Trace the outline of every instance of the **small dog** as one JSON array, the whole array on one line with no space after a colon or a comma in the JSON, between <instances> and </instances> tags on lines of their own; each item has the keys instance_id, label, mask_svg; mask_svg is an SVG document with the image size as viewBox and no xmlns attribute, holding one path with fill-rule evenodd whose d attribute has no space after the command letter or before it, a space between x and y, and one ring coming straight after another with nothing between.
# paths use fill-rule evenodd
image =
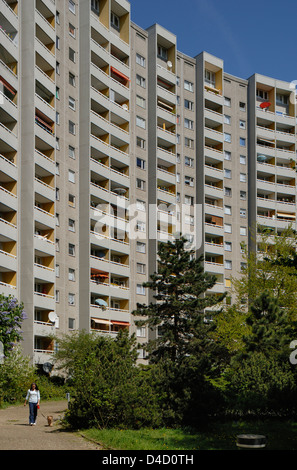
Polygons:
<instances>
[{"instance_id":1,"label":"small dog","mask_svg":"<svg viewBox=\"0 0 297 470\"><path fill-rule=\"evenodd\" d=\"M48 426L52 426L53 424L53 417L51 416L47 416L48 424Z\"/></svg>"}]
</instances>

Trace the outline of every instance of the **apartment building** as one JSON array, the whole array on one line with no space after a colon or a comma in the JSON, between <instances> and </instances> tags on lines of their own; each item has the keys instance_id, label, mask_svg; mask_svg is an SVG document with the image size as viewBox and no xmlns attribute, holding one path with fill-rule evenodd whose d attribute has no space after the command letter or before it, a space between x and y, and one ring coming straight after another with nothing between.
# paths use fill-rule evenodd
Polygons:
<instances>
[{"instance_id":1,"label":"apartment building","mask_svg":"<svg viewBox=\"0 0 297 470\"><path fill-rule=\"evenodd\" d=\"M238 276L244 264L242 245L261 251L253 236L259 224L279 232L296 219L296 191L295 164L296 146L295 105L290 84L256 74L247 80L225 73L223 60L205 52L191 58L178 50L176 35L157 24L145 30L131 21L131 6L126 0L0 0L0 288L5 295L11 294L24 303L28 319L23 324L24 350L36 364L51 363L55 345L51 335L81 329L115 337L122 327L135 334L140 345L155 333L136 327L132 313L137 304L150 302L153 298L142 285L157 268L157 253L159 242L174 239L175 232L182 232L199 254L204 255L204 269L217 277L217 283L207 295L215 295L230 290L232 277ZM139 359L145 358L140 348Z\"/></svg>"}]
</instances>

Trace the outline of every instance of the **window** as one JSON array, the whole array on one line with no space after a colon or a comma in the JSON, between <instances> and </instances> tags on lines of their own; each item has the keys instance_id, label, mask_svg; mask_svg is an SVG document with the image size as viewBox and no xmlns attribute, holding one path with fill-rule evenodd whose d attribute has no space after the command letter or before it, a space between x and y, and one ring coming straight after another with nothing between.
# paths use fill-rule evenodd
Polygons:
<instances>
[{"instance_id":1,"label":"window","mask_svg":"<svg viewBox=\"0 0 297 470\"><path fill-rule=\"evenodd\" d=\"M56 222L56 226L59 226L60 224L59 213L56 213L55 216Z\"/></svg>"},{"instance_id":2,"label":"window","mask_svg":"<svg viewBox=\"0 0 297 470\"><path fill-rule=\"evenodd\" d=\"M225 279L225 287L230 288L231 286L231 279Z\"/></svg>"},{"instance_id":3,"label":"window","mask_svg":"<svg viewBox=\"0 0 297 470\"><path fill-rule=\"evenodd\" d=\"M231 134L227 133L224 133L224 141L230 143L231 143Z\"/></svg>"},{"instance_id":4,"label":"window","mask_svg":"<svg viewBox=\"0 0 297 470\"><path fill-rule=\"evenodd\" d=\"M71 73L69 73L69 83L71 86L75 86L75 75L74 75Z\"/></svg>"},{"instance_id":5,"label":"window","mask_svg":"<svg viewBox=\"0 0 297 470\"><path fill-rule=\"evenodd\" d=\"M56 87L56 99L59 100L60 100L60 88L58 87Z\"/></svg>"},{"instance_id":6,"label":"window","mask_svg":"<svg viewBox=\"0 0 297 470\"><path fill-rule=\"evenodd\" d=\"M118 31L120 30L120 19L115 13L111 12L111 16L110 21L112 27Z\"/></svg>"},{"instance_id":7,"label":"window","mask_svg":"<svg viewBox=\"0 0 297 470\"><path fill-rule=\"evenodd\" d=\"M194 187L194 179L193 177L185 176L185 185L187 185L193 187Z\"/></svg>"},{"instance_id":8,"label":"window","mask_svg":"<svg viewBox=\"0 0 297 470\"><path fill-rule=\"evenodd\" d=\"M75 183L75 172L71 170L68 170L68 181L74 183Z\"/></svg>"},{"instance_id":9,"label":"window","mask_svg":"<svg viewBox=\"0 0 297 470\"><path fill-rule=\"evenodd\" d=\"M60 113L56 111L56 124L59 125L60 123Z\"/></svg>"},{"instance_id":10,"label":"window","mask_svg":"<svg viewBox=\"0 0 297 470\"><path fill-rule=\"evenodd\" d=\"M75 246L74 244L70 244L69 242L68 249L68 254L72 256L75 256Z\"/></svg>"},{"instance_id":11,"label":"window","mask_svg":"<svg viewBox=\"0 0 297 470\"><path fill-rule=\"evenodd\" d=\"M60 49L60 39L57 35L56 37L56 47L59 51Z\"/></svg>"},{"instance_id":12,"label":"window","mask_svg":"<svg viewBox=\"0 0 297 470\"><path fill-rule=\"evenodd\" d=\"M145 264L141 263L137 263L136 265L137 271L137 273L141 274L145 274Z\"/></svg>"},{"instance_id":13,"label":"window","mask_svg":"<svg viewBox=\"0 0 297 470\"><path fill-rule=\"evenodd\" d=\"M69 133L73 135L75 135L75 123L74 123L71 121L69 121Z\"/></svg>"},{"instance_id":14,"label":"window","mask_svg":"<svg viewBox=\"0 0 297 470\"><path fill-rule=\"evenodd\" d=\"M145 78L141 76L138 73L136 76L136 84L144 88L146 88L146 82Z\"/></svg>"},{"instance_id":15,"label":"window","mask_svg":"<svg viewBox=\"0 0 297 470\"><path fill-rule=\"evenodd\" d=\"M229 206L225 205L224 208L224 213L228 215L231 215L231 206Z\"/></svg>"},{"instance_id":16,"label":"window","mask_svg":"<svg viewBox=\"0 0 297 470\"><path fill-rule=\"evenodd\" d=\"M239 102L239 107L241 111L246 111L246 103L242 102Z\"/></svg>"},{"instance_id":17,"label":"window","mask_svg":"<svg viewBox=\"0 0 297 470\"><path fill-rule=\"evenodd\" d=\"M68 273L68 277L69 281L75 281L75 269L69 268Z\"/></svg>"},{"instance_id":18,"label":"window","mask_svg":"<svg viewBox=\"0 0 297 470\"><path fill-rule=\"evenodd\" d=\"M145 190L145 181L138 178L136 180L136 188L138 189Z\"/></svg>"},{"instance_id":19,"label":"window","mask_svg":"<svg viewBox=\"0 0 297 470\"><path fill-rule=\"evenodd\" d=\"M68 219L68 227L69 231L75 232L75 221L72 219Z\"/></svg>"},{"instance_id":20,"label":"window","mask_svg":"<svg viewBox=\"0 0 297 470\"><path fill-rule=\"evenodd\" d=\"M231 153L230 151L226 151L225 149L224 154L225 161L226 160L231 160Z\"/></svg>"},{"instance_id":21,"label":"window","mask_svg":"<svg viewBox=\"0 0 297 470\"><path fill-rule=\"evenodd\" d=\"M240 208L240 217L241 217L245 218L246 216L246 209L244 209Z\"/></svg>"},{"instance_id":22,"label":"window","mask_svg":"<svg viewBox=\"0 0 297 470\"><path fill-rule=\"evenodd\" d=\"M145 232L146 230L146 226L145 222L141 221L137 221L136 224L136 231Z\"/></svg>"},{"instance_id":23,"label":"window","mask_svg":"<svg viewBox=\"0 0 297 470\"><path fill-rule=\"evenodd\" d=\"M136 104L141 107L144 108L146 108L146 102L145 98L142 97L138 95L136 97Z\"/></svg>"},{"instance_id":24,"label":"window","mask_svg":"<svg viewBox=\"0 0 297 470\"><path fill-rule=\"evenodd\" d=\"M225 187L224 190L224 195L227 196L231 197L232 196L232 192L231 188Z\"/></svg>"},{"instance_id":25,"label":"window","mask_svg":"<svg viewBox=\"0 0 297 470\"><path fill-rule=\"evenodd\" d=\"M246 174L244 173L240 173L240 182L246 182Z\"/></svg>"},{"instance_id":26,"label":"window","mask_svg":"<svg viewBox=\"0 0 297 470\"><path fill-rule=\"evenodd\" d=\"M74 15L75 13L75 7L76 7L74 2L73 0L69 0L69 9Z\"/></svg>"},{"instance_id":27,"label":"window","mask_svg":"<svg viewBox=\"0 0 297 470\"><path fill-rule=\"evenodd\" d=\"M240 191L240 199L242 200L246 200L246 191Z\"/></svg>"},{"instance_id":28,"label":"window","mask_svg":"<svg viewBox=\"0 0 297 470\"><path fill-rule=\"evenodd\" d=\"M268 99L268 92L260 89L257 89L256 92L256 97L261 99L266 100Z\"/></svg>"},{"instance_id":29,"label":"window","mask_svg":"<svg viewBox=\"0 0 297 470\"><path fill-rule=\"evenodd\" d=\"M224 98L224 105L230 107L231 105L231 98L225 97Z\"/></svg>"},{"instance_id":30,"label":"window","mask_svg":"<svg viewBox=\"0 0 297 470\"><path fill-rule=\"evenodd\" d=\"M232 269L232 261L230 260L225 260L224 266L225 264L225 269Z\"/></svg>"},{"instance_id":31,"label":"window","mask_svg":"<svg viewBox=\"0 0 297 470\"><path fill-rule=\"evenodd\" d=\"M191 149L194 149L194 140L189 138L185 137L185 146Z\"/></svg>"},{"instance_id":32,"label":"window","mask_svg":"<svg viewBox=\"0 0 297 470\"><path fill-rule=\"evenodd\" d=\"M194 128L194 123L193 121L186 118L185 117L184 124L185 128L187 128L193 130Z\"/></svg>"},{"instance_id":33,"label":"window","mask_svg":"<svg viewBox=\"0 0 297 470\"><path fill-rule=\"evenodd\" d=\"M240 227L240 235L245 236L246 236L247 232L247 231L246 227Z\"/></svg>"},{"instance_id":34,"label":"window","mask_svg":"<svg viewBox=\"0 0 297 470\"><path fill-rule=\"evenodd\" d=\"M136 143L137 147L142 148L140 149L145 149L146 147L146 141L143 139L139 137L136 137Z\"/></svg>"},{"instance_id":35,"label":"window","mask_svg":"<svg viewBox=\"0 0 297 470\"><path fill-rule=\"evenodd\" d=\"M194 216L190 215L185 215L185 223L189 225L194 225Z\"/></svg>"},{"instance_id":36,"label":"window","mask_svg":"<svg viewBox=\"0 0 297 470\"><path fill-rule=\"evenodd\" d=\"M205 70L205 83L210 86L210 87L215 88L215 72L209 71L210 70Z\"/></svg>"},{"instance_id":37,"label":"window","mask_svg":"<svg viewBox=\"0 0 297 470\"><path fill-rule=\"evenodd\" d=\"M224 227L224 232L228 233L232 233L232 228L231 224L226 224L225 222Z\"/></svg>"},{"instance_id":38,"label":"window","mask_svg":"<svg viewBox=\"0 0 297 470\"><path fill-rule=\"evenodd\" d=\"M194 197L192 196L185 195L185 203L186 205L190 205L193 206L194 204Z\"/></svg>"},{"instance_id":39,"label":"window","mask_svg":"<svg viewBox=\"0 0 297 470\"><path fill-rule=\"evenodd\" d=\"M187 156L185 156L185 165L190 167L193 168L194 166L194 159Z\"/></svg>"},{"instance_id":40,"label":"window","mask_svg":"<svg viewBox=\"0 0 297 470\"><path fill-rule=\"evenodd\" d=\"M146 210L145 203L144 201L138 199L137 198L136 203L137 210L144 211Z\"/></svg>"},{"instance_id":41,"label":"window","mask_svg":"<svg viewBox=\"0 0 297 470\"><path fill-rule=\"evenodd\" d=\"M71 194L69 194L68 199L69 206L74 207L75 207L75 196Z\"/></svg>"},{"instance_id":42,"label":"window","mask_svg":"<svg viewBox=\"0 0 297 470\"><path fill-rule=\"evenodd\" d=\"M246 121L244 120L240 120L239 123L239 127L242 129L246 129Z\"/></svg>"},{"instance_id":43,"label":"window","mask_svg":"<svg viewBox=\"0 0 297 470\"><path fill-rule=\"evenodd\" d=\"M145 129L146 127L146 123L145 119L141 118L143 117L137 116L136 117L136 124L137 126L142 128Z\"/></svg>"},{"instance_id":44,"label":"window","mask_svg":"<svg viewBox=\"0 0 297 470\"><path fill-rule=\"evenodd\" d=\"M56 162L56 164L55 171L56 175L60 175L60 167L58 162Z\"/></svg>"},{"instance_id":45,"label":"window","mask_svg":"<svg viewBox=\"0 0 297 470\"><path fill-rule=\"evenodd\" d=\"M194 103L193 102L186 99L185 98L184 103L185 109L187 109L191 111L193 111L194 107Z\"/></svg>"},{"instance_id":46,"label":"window","mask_svg":"<svg viewBox=\"0 0 297 470\"><path fill-rule=\"evenodd\" d=\"M91 0L91 10L98 15L99 15L99 0Z\"/></svg>"},{"instance_id":47,"label":"window","mask_svg":"<svg viewBox=\"0 0 297 470\"><path fill-rule=\"evenodd\" d=\"M281 105L287 105L289 101L289 97L287 95L283 95L278 93L276 93L276 104Z\"/></svg>"},{"instance_id":48,"label":"window","mask_svg":"<svg viewBox=\"0 0 297 470\"><path fill-rule=\"evenodd\" d=\"M177 173L176 176L176 180L179 184L180 180L180 173Z\"/></svg>"},{"instance_id":49,"label":"window","mask_svg":"<svg viewBox=\"0 0 297 470\"><path fill-rule=\"evenodd\" d=\"M71 146L69 146L69 152L68 154L70 158L75 159L75 148Z\"/></svg>"},{"instance_id":50,"label":"window","mask_svg":"<svg viewBox=\"0 0 297 470\"><path fill-rule=\"evenodd\" d=\"M242 155L240 155L240 163L245 165L246 163L246 156Z\"/></svg>"},{"instance_id":51,"label":"window","mask_svg":"<svg viewBox=\"0 0 297 470\"><path fill-rule=\"evenodd\" d=\"M68 327L70 330L74 330L75 328L75 319L71 318L68 318Z\"/></svg>"},{"instance_id":52,"label":"window","mask_svg":"<svg viewBox=\"0 0 297 470\"><path fill-rule=\"evenodd\" d=\"M144 170L145 168L145 160L142 159L138 157L136 157L136 163L137 167Z\"/></svg>"},{"instance_id":53,"label":"window","mask_svg":"<svg viewBox=\"0 0 297 470\"><path fill-rule=\"evenodd\" d=\"M73 110L75 110L76 105L75 103L75 99L70 96L69 97L69 108Z\"/></svg>"},{"instance_id":54,"label":"window","mask_svg":"<svg viewBox=\"0 0 297 470\"><path fill-rule=\"evenodd\" d=\"M137 241L136 247L136 251L140 253L146 253L146 244L142 242Z\"/></svg>"},{"instance_id":55,"label":"window","mask_svg":"<svg viewBox=\"0 0 297 470\"><path fill-rule=\"evenodd\" d=\"M60 195L59 188L56 188L56 200L59 201L60 199Z\"/></svg>"},{"instance_id":56,"label":"window","mask_svg":"<svg viewBox=\"0 0 297 470\"><path fill-rule=\"evenodd\" d=\"M231 174L231 170L227 169L224 169L224 176L225 178L229 178L230 179L232 175Z\"/></svg>"},{"instance_id":57,"label":"window","mask_svg":"<svg viewBox=\"0 0 297 470\"><path fill-rule=\"evenodd\" d=\"M71 48L69 48L69 60L72 60L70 61L75 62L75 51Z\"/></svg>"},{"instance_id":58,"label":"window","mask_svg":"<svg viewBox=\"0 0 297 470\"><path fill-rule=\"evenodd\" d=\"M145 337L146 335L146 328L144 327L137 327L137 337Z\"/></svg>"},{"instance_id":59,"label":"window","mask_svg":"<svg viewBox=\"0 0 297 470\"><path fill-rule=\"evenodd\" d=\"M60 63L58 62L56 62L56 72L59 76L60 74Z\"/></svg>"},{"instance_id":60,"label":"window","mask_svg":"<svg viewBox=\"0 0 297 470\"><path fill-rule=\"evenodd\" d=\"M224 123L229 124L231 124L231 116L227 115L224 115Z\"/></svg>"},{"instance_id":61,"label":"window","mask_svg":"<svg viewBox=\"0 0 297 470\"><path fill-rule=\"evenodd\" d=\"M69 33L74 39L76 35L76 29L70 22L69 25Z\"/></svg>"},{"instance_id":62,"label":"window","mask_svg":"<svg viewBox=\"0 0 297 470\"><path fill-rule=\"evenodd\" d=\"M56 11L56 24L60 24L60 12Z\"/></svg>"},{"instance_id":63,"label":"window","mask_svg":"<svg viewBox=\"0 0 297 470\"><path fill-rule=\"evenodd\" d=\"M246 139L241 137L240 138L240 146L241 146L245 147L246 145Z\"/></svg>"},{"instance_id":64,"label":"window","mask_svg":"<svg viewBox=\"0 0 297 470\"><path fill-rule=\"evenodd\" d=\"M192 92L194 91L194 85L193 83L186 80L184 82L184 89L189 91Z\"/></svg>"},{"instance_id":65,"label":"window","mask_svg":"<svg viewBox=\"0 0 297 470\"><path fill-rule=\"evenodd\" d=\"M162 59L163 60L167 61L168 59L168 53L167 49L162 46L158 45L157 49L157 53L158 57Z\"/></svg>"},{"instance_id":66,"label":"window","mask_svg":"<svg viewBox=\"0 0 297 470\"><path fill-rule=\"evenodd\" d=\"M68 296L68 304L71 305L75 305L75 294L69 293Z\"/></svg>"},{"instance_id":67,"label":"window","mask_svg":"<svg viewBox=\"0 0 297 470\"><path fill-rule=\"evenodd\" d=\"M225 251L232 251L232 243L227 241L225 241L224 244Z\"/></svg>"},{"instance_id":68,"label":"window","mask_svg":"<svg viewBox=\"0 0 297 470\"><path fill-rule=\"evenodd\" d=\"M138 53L136 53L136 63L142 66L143 67L145 67L146 63L146 61L144 57Z\"/></svg>"},{"instance_id":69,"label":"window","mask_svg":"<svg viewBox=\"0 0 297 470\"><path fill-rule=\"evenodd\" d=\"M55 273L56 277L60 277L60 268L59 264L56 264L55 267Z\"/></svg>"},{"instance_id":70,"label":"window","mask_svg":"<svg viewBox=\"0 0 297 470\"><path fill-rule=\"evenodd\" d=\"M146 287L142 286L142 284L137 284L136 289L136 293L140 295L145 295L145 288Z\"/></svg>"},{"instance_id":71,"label":"window","mask_svg":"<svg viewBox=\"0 0 297 470\"><path fill-rule=\"evenodd\" d=\"M58 304L59 300L59 296L60 298L59 294L59 290L56 290L55 293L55 300Z\"/></svg>"}]
</instances>

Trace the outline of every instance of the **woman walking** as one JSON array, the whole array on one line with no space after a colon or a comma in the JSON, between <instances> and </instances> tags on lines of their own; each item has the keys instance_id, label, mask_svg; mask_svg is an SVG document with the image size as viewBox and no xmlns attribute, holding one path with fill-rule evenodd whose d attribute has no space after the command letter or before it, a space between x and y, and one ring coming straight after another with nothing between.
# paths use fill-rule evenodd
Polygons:
<instances>
[{"instance_id":1,"label":"woman walking","mask_svg":"<svg viewBox=\"0 0 297 470\"><path fill-rule=\"evenodd\" d=\"M25 407L28 400L29 406L29 424L32 425L36 425L37 411L38 407L39 409L40 397L40 393L36 383L32 383L30 388L27 392L27 394L24 405Z\"/></svg>"}]
</instances>

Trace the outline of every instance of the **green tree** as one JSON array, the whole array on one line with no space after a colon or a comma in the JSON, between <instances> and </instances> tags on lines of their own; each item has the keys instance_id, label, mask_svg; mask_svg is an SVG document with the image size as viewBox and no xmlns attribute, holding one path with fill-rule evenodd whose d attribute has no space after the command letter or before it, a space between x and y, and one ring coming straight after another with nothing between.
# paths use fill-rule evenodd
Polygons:
<instances>
[{"instance_id":1,"label":"green tree","mask_svg":"<svg viewBox=\"0 0 297 470\"><path fill-rule=\"evenodd\" d=\"M216 277L204 272L202 264L203 257L193 258L194 251L186 249L187 239L183 238L176 238L174 242L161 243L158 253L158 270L150 276L151 280L142 285L154 292L153 296L154 300L148 304L137 304L137 309L131 313L138 318L135 322L139 326L147 325L152 330L158 329L159 335L156 340L149 341L147 348L150 353L150 360L154 362L167 357L174 362L181 360L190 353L190 344L197 331L201 334L201 329L205 332L210 330L210 324L205 321L205 309L219 304L224 299L225 294L218 296L206 294L216 283Z\"/></svg>"},{"instance_id":2,"label":"green tree","mask_svg":"<svg viewBox=\"0 0 297 470\"><path fill-rule=\"evenodd\" d=\"M295 410L296 378L296 372L289 361L290 353L290 343L296 336L296 325L289 320L286 309L280 307L277 299L270 291L264 291L252 302L246 320L250 328L248 334L242 337L243 347L235 355L223 375L227 400L228 404L241 412L268 412L287 413L289 409Z\"/></svg>"},{"instance_id":3,"label":"green tree","mask_svg":"<svg viewBox=\"0 0 297 470\"><path fill-rule=\"evenodd\" d=\"M218 395L211 382L211 378L217 376L224 362L226 353L225 349L220 347L214 336L214 322L206 319L205 309L212 307L219 309L225 294L217 296L211 295L208 291L216 284L216 278L203 270L202 257L193 258L194 251L187 249L187 240L181 237L173 242L161 243L158 253L158 271L150 276L151 280L143 285L152 291L154 300L147 305L139 303L133 314L136 318L135 323L140 326L146 325L155 332L156 339L149 341L146 347L156 380L162 411L166 425L175 426L186 424L195 425L202 420L202 415L214 412L218 404ZM213 406L205 406L211 401ZM216 311L212 310L214 317Z\"/></svg>"},{"instance_id":4,"label":"green tree","mask_svg":"<svg viewBox=\"0 0 297 470\"><path fill-rule=\"evenodd\" d=\"M10 295L6 296L0 293L0 342L2 343L4 356L6 356L12 349L14 344L22 340L22 333L21 328L23 321L27 318L25 313L23 304L18 302L16 298Z\"/></svg>"}]
</instances>

